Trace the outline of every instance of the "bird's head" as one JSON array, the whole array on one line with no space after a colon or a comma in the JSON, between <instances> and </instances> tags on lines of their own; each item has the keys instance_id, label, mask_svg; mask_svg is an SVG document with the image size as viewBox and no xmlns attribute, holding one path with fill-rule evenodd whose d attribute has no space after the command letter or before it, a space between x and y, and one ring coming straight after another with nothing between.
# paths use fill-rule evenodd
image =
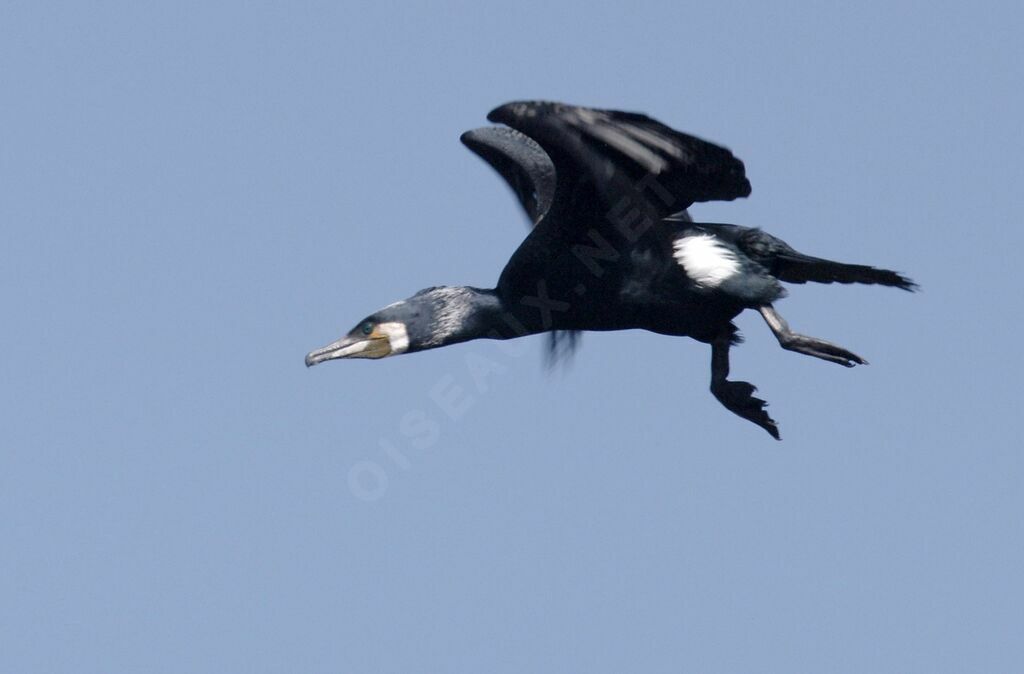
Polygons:
<instances>
[{"instance_id":1,"label":"bird's head","mask_svg":"<svg viewBox=\"0 0 1024 674\"><path fill-rule=\"evenodd\" d=\"M485 318L497 302L493 292L464 287L436 287L426 289L407 299L389 305L365 318L342 338L308 354L305 359L306 366L311 366L330 360L346 358L379 358L432 348L481 336L486 325Z\"/></svg>"},{"instance_id":2,"label":"bird's head","mask_svg":"<svg viewBox=\"0 0 1024 674\"><path fill-rule=\"evenodd\" d=\"M409 325L411 316L404 306L407 302L399 302L383 308L360 321L354 328L341 338L323 347L310 352L305 359L306 366L311 366L329 360L345 358L369 358L376 359L407 352L410 346Z\"/></svg>"}]
</instances>

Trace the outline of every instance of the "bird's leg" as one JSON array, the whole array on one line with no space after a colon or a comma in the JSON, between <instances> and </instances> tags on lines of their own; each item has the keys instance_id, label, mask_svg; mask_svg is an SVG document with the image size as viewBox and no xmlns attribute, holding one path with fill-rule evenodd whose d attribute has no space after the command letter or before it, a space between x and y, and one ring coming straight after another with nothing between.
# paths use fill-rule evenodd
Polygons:
<instances>
[{"instance_id":1,"label":"bird's leg","mask_svg":"<svg viewBox=\"0 0 1024 674\"><path fill-rule=\"evenodd\" d=\"M763 428L776 439L780 439L779 431L776 423L765 410L767 402L752 396L756 389L752 384L742 381L729 381L725 378L729 375L729 351L731 344L731 334L726 333L712 342L711 392L726 408L739 416L752 422Z\"/></svg>"},{"instance_id":2,"label":"bird's leg","mask_svg":"<svg viewBox=\"0 0 1024 674\"><path fill-rule=\"evenodd\" d=\"M827 360L848 367L852 367L857 364L868 364L863 358L844 348L819 338L815 338L792 332L787 323L776 311L771 304L759 306L758 310L776 337L781 347L785 349Z\"/></svg>"}]
</instances>

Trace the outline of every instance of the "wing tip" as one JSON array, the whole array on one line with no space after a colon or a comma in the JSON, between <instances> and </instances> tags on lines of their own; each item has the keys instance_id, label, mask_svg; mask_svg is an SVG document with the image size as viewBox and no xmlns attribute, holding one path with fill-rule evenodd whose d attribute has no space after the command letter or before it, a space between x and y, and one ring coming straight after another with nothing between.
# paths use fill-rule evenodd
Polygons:
<instances>
[{"instance_id":1,"label":"wing tip","mask_svg":"<svg viewBox=\"0 0 1024 674\"><path fill-rule=\"evenodd\" d=\"M525 108L526 101L509 101L494 108L487 114L487 120L493 123L503 123L507 120L519 116L521 109Z\"/></svg>"},{"instance_id":2,"label":"wing tip","mask_svg":"<svg viewBox=\"0 0 1024 674\"><path fill-rule=\"evenodd\" d=\"M740 188L738 198L746 198L750 196L752 192L752 188L751 184L749 180L745 174L745 169L742 169L744 172L742 176ZM742 161L741 164L742 167Z\"/></svg>"},{"instance_id":3,"label":"wing tip","mask_svg":"<svg viewBox=\"0 0 1024 674\"><path fill-rule=\"evenodd\" d=\"M481 131L487 126L482 128L473 129L463 132L458 138L463 145L471 150L476 151L476 148L484 145L484 140L481 136Z\"/></svg>"},{"instance_id":4,"label":"wing tip","mask_svg":"<svg viewBox=\"0 0 1024 674\"><path fill-rule=\"evenodd\" d=\"M496 123L506 123L510 120L527 117L533 117L539 114L556 110L560 108L566 108L573 107L566 104L553 101L541 100L518 100L505 103L496 107L487 114L487 120Z\"/></svg>"},{"instance_id":5,"label":"wing tip","mask_svg":"<svg viewBox=\"0 0 1024 674\"><path fill-rule=\"evenodd\" d=\"M508 126L485 126L468 130L462 133L459 138L462 144L472 149L479 147L493 147L506 145L510 143L522 143L539 148L535 141L524 134Z\"/></svg>"}]
</instances>

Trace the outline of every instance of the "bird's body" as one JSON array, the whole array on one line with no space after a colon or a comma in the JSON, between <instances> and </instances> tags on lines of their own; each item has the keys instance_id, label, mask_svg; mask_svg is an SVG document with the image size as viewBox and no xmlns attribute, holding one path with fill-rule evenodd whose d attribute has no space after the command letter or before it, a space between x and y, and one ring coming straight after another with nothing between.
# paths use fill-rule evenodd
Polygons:
<instances>
[{"instance_id":1,"label":"bird's body","mask_svg":"<svg viewBox=\"0 0 1024 674\"><path fill-rule=\"evenodd\" d=\"M630 329L643 329L667 335L687 336L709 343L723 321L728 322L745 307L739 297L718 291L710 285L700 286L689 276L677 257L675 243L680 241L680 249L691 253L692 265L704 261L709 270L720 268L729 249L700 245L706 238L688 227L662 221L648 237L658 245L650 249L628 249L619 254L609 252L603 260L592 242L575 236L552 245L553 253L525 270L503 275L497 289L509 313L531 333L552 330L600 331ZM769 302L778 295L777 288L765 288L763 294Z\"/></svg>"},{"instance_id":2,"label":"bird's body","mask_svg":"<svg viewBox=\"0 0 1024 674\"><path fill-rule=\"evenodd\" d=\"M849 366L865 362L855 354L825 341L793 333L771 305L786 294L780 282L877 283L912 290L914 283L895 272L806 256L761 230L733 225L693 222L686 210L693 202L741 198L751 193L742 163L724 148L676 131L642 115L540 102L518 102L496 108L488 118L512 127L487 127L465 133L461 140L507 179L534 227L511 257L493 289L431 288L371 315L344 338L307 356L307 365L342 357L380 357L480 338L504 339L545 332L551 334L553 353L564 343L575 345L579 331L642 329L666 335L690 337L712 345L712 392L729 409L778 436L777 428L748 383L727 381L729 348L739 340L732 319L746 308L760 311L783 347Z\"/></svg>"}]
</instances>

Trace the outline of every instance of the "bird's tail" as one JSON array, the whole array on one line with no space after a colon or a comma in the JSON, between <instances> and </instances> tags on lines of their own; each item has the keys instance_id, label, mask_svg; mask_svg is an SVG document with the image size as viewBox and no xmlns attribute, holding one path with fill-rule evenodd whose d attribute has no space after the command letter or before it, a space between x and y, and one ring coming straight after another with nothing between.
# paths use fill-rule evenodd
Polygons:
<instances>
[{"instance_id":1,"label":"bird's tail","mask_svg":"<svg viewBox=\"0 0 1024 674\"><path fill-rule=\"evenodd\" d=\"M874 284L896 287L912 292L918 288L917 284L905 276L895 271L864 265L842 263L806 255L791 249L783 252L777 252L773 257L775 275L782 281L793 283L815 282L822 283L851 283Z\"/></svg>"},{"instance_id":2,"label":"bird's tail","mask_svg":"<svg viewBox=\"0 0 1024 674\"><path fill-rule=\"evenodd\" d=\"M917 284L899 272L865 265L843 263L800 253L783 241L757 228L750 228L718 223L696 223L695 227L705 230L726 240L734 242L744 253L767 269L773 277L785 282L794 283L816 282L821 283L850 283L873 284L900 288L909 291L918 290ZM668 221L678 222L673 216Z\"/></svg>"}]
</instances>

